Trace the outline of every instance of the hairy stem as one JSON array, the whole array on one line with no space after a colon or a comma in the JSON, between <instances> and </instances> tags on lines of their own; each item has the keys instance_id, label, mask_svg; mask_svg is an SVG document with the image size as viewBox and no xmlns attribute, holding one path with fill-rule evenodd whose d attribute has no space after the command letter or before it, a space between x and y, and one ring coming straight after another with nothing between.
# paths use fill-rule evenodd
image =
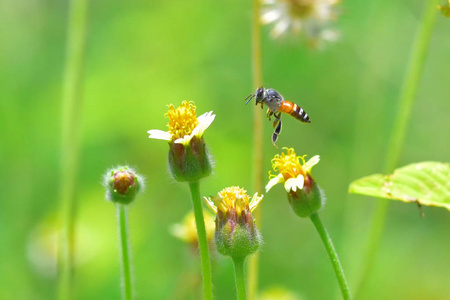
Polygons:
<instances>
[{"instance_id":1,"label":"hairy stem","mask_svg":"<svg viewBox=\"0 0 450 300\"><path fill-rule=\"evenodd\" d=\"M204 295L205 299L210 300L212 299L212 288L211 267L210 262L208 245L205 226L202 205L200 195L199 186L199 182L191 182L189 184L191 193L197 231L198 236L202 267L203 281Z\"/></svg>"},{"instance_id":2,"label":"hairy stem","mask_svg":"<svg viewBox=\"0 0 450 300\"><path fill-rule=\"evenodd\" d=\"M245 283L244 268L244 258L232 258L234 266L235 274L237 297L238 300L247 300Z\"/></svg>"},{"instance_id":3,"label":"hairy stem","mask_svg":"<svg viewBox=\"0 0 450 300\"><path fill-rule=\"evenodd\" d=\"M426 11L417 33L410 58L404 82L401 93L401 98L398 112L390 139L389 148L384 168L385 173L391 173L397 165L400 156L403 149L406 133L414 100L416 96L419 82L423 69L433 30L438 13L435 0L429 0L427 4ZM375 212L373 216L370 228L368 242L365 254L360 280L356 289L356 295L363 293L367 280L372 269L384 228L389 204L389 200L377 200Z\"/></svg>"},{"instance_id":4,"label":"hairy stem","mask_svg":"<svg viewBox=\"0 0 450 300\"><path fill-rule=\"evenodd\" d=\"M73 272L75 240L74 238L75 200L75 188L78 165L79 131L79 113L81 104L82 86L82 71L83 67L88 4L88 0L72 0L70 4L69 18L67 38L65 68L64 73L62 107L61 155L60 159L61 175L60 193L61 217L61 234L59 239L58 260L58 266L59 270L58 279L58 299L73 299Z\"/></svg>"},{"instance_id":5,"label":"hairy stem","mask_svg":"<svg viewBox=\"0 0 450 300\"><path fill-rule=\"evenodd\" d=\"M310 214L310 218L314 225L324 245L330 259L340 286L342 294L344 299L347 300L351 299L350 289L349 289L344 272L339 260L338 256L331 239L327 231L317 213Z\"/></svg>"},{"instance_id":6,"label":"hairy stem","mask_svg":"<svg viewBox=\"0 0 450 300\"><path fill-rule=\"evenodd\" d=\"M132 287L131 268L130 251L128 233L127 206L120 204L116 205L119 230L120 246L121 254L122 278L123 298L127 300L132 299L132 293L133 289Z\"/></svg>"}]
</instances>

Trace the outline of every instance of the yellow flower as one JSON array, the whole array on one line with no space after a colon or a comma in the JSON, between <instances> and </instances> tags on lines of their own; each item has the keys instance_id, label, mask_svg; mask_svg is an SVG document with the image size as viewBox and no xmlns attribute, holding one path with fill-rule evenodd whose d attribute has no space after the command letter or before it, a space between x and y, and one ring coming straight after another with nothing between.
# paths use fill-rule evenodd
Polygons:
<instances>
[{"instance_id":1,"label":"yellow flower","mask_svg":"<svg viewBox=\"0 0 450 300\"><path fill-rule=\"evenodd\" d=\"M272 169L280 174L274 175L269 172L270 181L265 188L267 193L273 186L279 183L284 183L284 185L286 192L296 192L298 188L300 191L306 185L310 185L312 184L310 175L312 167L316 165L320 161L320 157L318 155L314 156L306 162L304 158L307 155L301 156L297 156L293 148L283 148L287 152L280 155L276 154L272 161Z\"/></svg>"},{"instance_id":2,"label":"yellow flower","mask_svg":"<svg viewBox=\"0 0 450 300\"><path fill-rule=\"evenodd\" d=\"M170 227L170 231L172 235L187 243L191 244L197 247L198 242L198 238L195 220L195 216L193 210L186 215L181 223L174 224ZM214 233L214 217L208 211L204 211L204 217L206 230L207 240L210 241L213 239Z\"/></svg>"},{"instance_id":3,"label":"yellow flower","mask_svg":"<svg viewBox=\"0 0 450 300\"><path fill-rule=\"evenodd\" d=\"M242 215L242 212L251 213L259 205L263 198L263 196L258 196L256 192L251 199L249 195L246 194L246 190L236 186L232 186L224 189L220 192L219 192L217 197L210 197L208 198L204 197L205 202L210 209L216 214L219 212L225 215L228 214L236 214L238 217Z\"/></svg>"},{"instance_id":4,"label":"yellow flower","mask_svg":"<svg viewBox=\"0 0 450 300\"><path fill-rule=\"evenodd\" d=\"M244 189L236 186L232 186L224 189L218 193L217 197L203 198L210 209L216 213L216 220L215 241L216 247L219 253L230 256L234 258L243 258L257 251L261 243L260 233L257 229L251 212L260 204L264 196L258 196L256 192L251 199Z\"/></svg>"},{"instance_id":5,"label":"yellow flower","mask_svg":"<svg viewBox=\"0 0 450 300\"><path fill-rule=\"evenodd\" d=\"M439 4L438 9L441 10L442 14L446 17L450 17L450 0L448 2L448 3L441 6Z\"/></svg>"},{"instance_id":6,"label":"yellow flower","mask_svg":"<svg viewBox=\"0 0 450 300\"><path fill-rule=\"evenodd\" d=\"M263 24L276 23L271 33L272 38L277 38L284 34L290 29L295 35L304 32L309 40L315 45L321 41L333 41L337 40L339 36L337 32L329 28L329 23L336 19L335 5L340 1L334 0L263 0L264 5L261 16L261 21Z\"/></svg>"},{"instance_id":7,"label":"yellow flower","mask_svg":"<svg viewBox=\"0 0 450 300\"><path fill-rule=\"evenodd\" d=\"M309 161L305 162L304 157L307 155L301 156L297 156L293 148L282 148L286 150L286 153L278 154L272 159L272 167L274 171L279 172L278 175L274 175L269 172L269 178L271 178L265 188L267 193L273 186L279 183L283 183L288 196L288 200L295 213L301 217L308 217L313 213L318 211L325 204L325 194L319 186L311 176L311 169L320 161L320 157L317 155L312 157Z\"/></svg>"},{"instance_id":8,"label":"yellow flower","mask_svg":"<svg viewBox=\"0 0 450 300\"><path fill-rule=\"evenodd\" d=\"M178 143L188 146L193 137L201 138L206 130L214 120L215 116L212 111L205 113L197 118L196 113L196 107L194 102L183 101L181 105L177 108L170 104L169 109L165 116L169 118L168 131L156 130L148 130L149 138L165 140L169 141L172 143Z\"/></svg>"},{"instance_id":9,"label":"yellow flower","mask_svg":"<svg viewBox=\"0 0 450 300\"><path fill-rule=\"evenodd\" d=\"M176 108L170 103L169 110L165 116L169 118L168 131L154 130L148 130L149 138L166 140L169 141L169 169L174 179L181 182L194 182L211 174L212 168L212 161L207 149L203 136L205 131L215 119L215 115L210 111L196 118L196 108L193 102L189 102L183 101L181 105Z\"/></svg>"}]
</instances>

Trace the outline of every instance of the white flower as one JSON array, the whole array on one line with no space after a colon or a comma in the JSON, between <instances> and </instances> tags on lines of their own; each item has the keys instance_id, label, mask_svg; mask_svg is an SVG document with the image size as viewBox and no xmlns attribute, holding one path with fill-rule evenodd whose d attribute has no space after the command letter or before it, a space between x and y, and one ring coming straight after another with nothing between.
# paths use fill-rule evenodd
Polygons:
<instances>
[{"instance_id":1,"label":"white flower","mask_svg":"<svg viewBox=\"0 0 450 300\"><path fill-rule=\"evenodd\" d=\"M149 138L171 141L174 143L178 143L187 146L194 136L200 138L202 137L206 129L211 125L214 120L216 115L211 111L203 114L197 118L193 102L189 102L183 101L182 105L175 109L172 104L169 107L169 111L167 115L169 118L168 131L156 130L156 129L147 131L149 134Z\"/></svg>"},{"instance_id":2,"label":"white flower","mask_svg":"<svg viewBox=\"0 0 450 300\"><path fill-rule=\"evenodd\" d=\"M330 22L336 18L335 5L339 2L336 0L264 0L263 3L264 6L261 13L261 22L264 24L275 23L274 27L271 32L272 38L277 38L284 34L290 29L294 34L298 34L304 31L310 42L317 43L321 41L334 41L339 38L339 34L334 30L328 28Z\"/></svg>"},{"instance_id":3,"label":"white flower","mask_svg":"<svg viewBox=\"0 0 450 300\"><path fill-rule=\"evenodd\" d=\"M270 174L271 178L265 188L266 193L274 186L279 183L284 183L284 187L287 193L294 192L304 189L305 181L305 176L307 176L311 173L311 169L317 164L319 163L320 159L319 155L314 156L305 163L304 156L297 156L293 148L284 148L287 153L276 154L272 161L272 166L273 170L279 172L277 176Z\"/></svg>"}]
</instances>

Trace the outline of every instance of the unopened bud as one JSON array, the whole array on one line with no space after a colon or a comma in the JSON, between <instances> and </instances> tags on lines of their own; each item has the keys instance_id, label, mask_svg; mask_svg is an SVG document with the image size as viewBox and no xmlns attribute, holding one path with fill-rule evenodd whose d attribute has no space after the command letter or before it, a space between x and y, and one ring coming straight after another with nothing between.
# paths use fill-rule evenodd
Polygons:
<instances>
[{"instance_id":1,"label":"unopened bud","mask_svg":"<svg viewBox=\"0 0 450 300\"><path fill-rule=\"evenodd\" d=\"M300 217L304 218L308 217L313 213L319 211L325 203L325 195L323 191L319 186L309 174L305 175L305 180L303 189L296 189L296 191L292 190L288 192L288 199L291 206L296 214Z\"/></svg>"},{"instance_id":2,"label":"unopened bud","mask_svg":"<svg viewBox=\"0 0 450 300\"><path fill-rule=\"evenodd\" d=\"M212 170L212 162L205 143L203 137L199 138L194 136L187 145L180 143L170 143L169 156L169 166L171 173L175 180L182 182L186 181L191 182L197 181L202 178L210 175Z\"/></svg>"},{"instance_id":3,"label":"unopened bud","mask_svg":"<svg viewBox=\"0 0 450 300\"><path fill-rule=\"evenodd\" d=\"M106 191L106 199L113 202L123 204L128 204L132 202L137 194L142 188L144 183L143 178L130 168L126 166L122 166L108 170L104 177L104 184Z\"/></svg>"}]
</instances>

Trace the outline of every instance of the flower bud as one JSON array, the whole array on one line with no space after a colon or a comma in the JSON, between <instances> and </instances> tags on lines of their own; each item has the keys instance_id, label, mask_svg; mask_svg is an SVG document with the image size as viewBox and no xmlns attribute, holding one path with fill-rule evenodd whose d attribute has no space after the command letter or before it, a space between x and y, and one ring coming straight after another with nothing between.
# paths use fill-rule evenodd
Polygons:
<instances>
[{"instance_id":1,"label":"flower bud","mask_svg":"<svg viewBox=\"0 0 450 300\"><path fill-rule=\"evenodd\" d=\"M196 109L194 102L183 101L181 105L176 108L171 104L166 115L169 119L168 128L167 132L153 129L148 131L150 139L160 139L169 141L169 168L171 173L175 180L193 182L210 175L212 170L212 162L203 138L204 131L211 125L215 118L211 111L203 114L197 118Z\"/></svg>"},{"instance_id":2,"label":"flower bud","mask_svg":"<svg viewBox=\"0 0 450 300\"><path fill-rule=\"evenodd\" d=\"M194 137L190 141L188 145L186 145L179 143L170 143L169 156L169 168L171 173L175 180L182 182L186 181L191 182L197 181L202 178L210 175L212 170L212 162L203 138Z\"/></svg>"},{"instance_id":3,"label":"flower bud","mask_svg":"<svg viewBox=\"0 0 450 300\"><path fill-rule=\"evenodd\" d=\"M262 200L263 196L254 195L250 201L246 191L238 187L230 187L219 192L217 197L204 198L206 203L216 214L216 220L215 241L218 252L224 255L234 258L243 258L257 251L262 242L261 236L256 227L253 217L252 212Z\"/></svg>"},{"instance_id":4,"label":"flower bud","mask_svg":"<svg viewBox=\"0 0 450 300\"><path fill-rule=\"evenodd\" d=\"M298 189L295 191L291 190L288 194L288 199L291 206L296 214L300 217L309 217L313 213L319 211L322 207L325 201L325 196L323 190L319 186L309 174L306 175L303 189Z\"/></svg>"},{"instance_id":5,"label":"flower bud","mask_svg":"<svg viewBox=\"0 0 450 300\"><path fill-rule=\"evenodd\" d=\"M106 191L106 199L113 202L121 204L128 204L132 202L137 194L142 188L144 183L143 178L139 175L132 169L126 166L122 166L108 170L104 177L104 184Z\"/></svg>"},{"instance_id":6,"label":"flower bud","mask_svg":"<svg viewBox=\"0 0 450 300\"><path fill-rule=\"evenodd\" d=\"M266 193L274 186L279 183L284 183L284 187L287 193L289 202L297 215L301 217L308 217L313 213L321 209L325 202L325 196L322 190L311 176L311 169L320 161L320 157L318 155L314 156L309 160L305 162L304 156L297 156L293 148L284 148L287 153L276 154L272 161L272 166L273 170L278 172L278 175L273 175L269 172L271 178L269 182L266 186Z\"/></svg>"}]
</instances>

